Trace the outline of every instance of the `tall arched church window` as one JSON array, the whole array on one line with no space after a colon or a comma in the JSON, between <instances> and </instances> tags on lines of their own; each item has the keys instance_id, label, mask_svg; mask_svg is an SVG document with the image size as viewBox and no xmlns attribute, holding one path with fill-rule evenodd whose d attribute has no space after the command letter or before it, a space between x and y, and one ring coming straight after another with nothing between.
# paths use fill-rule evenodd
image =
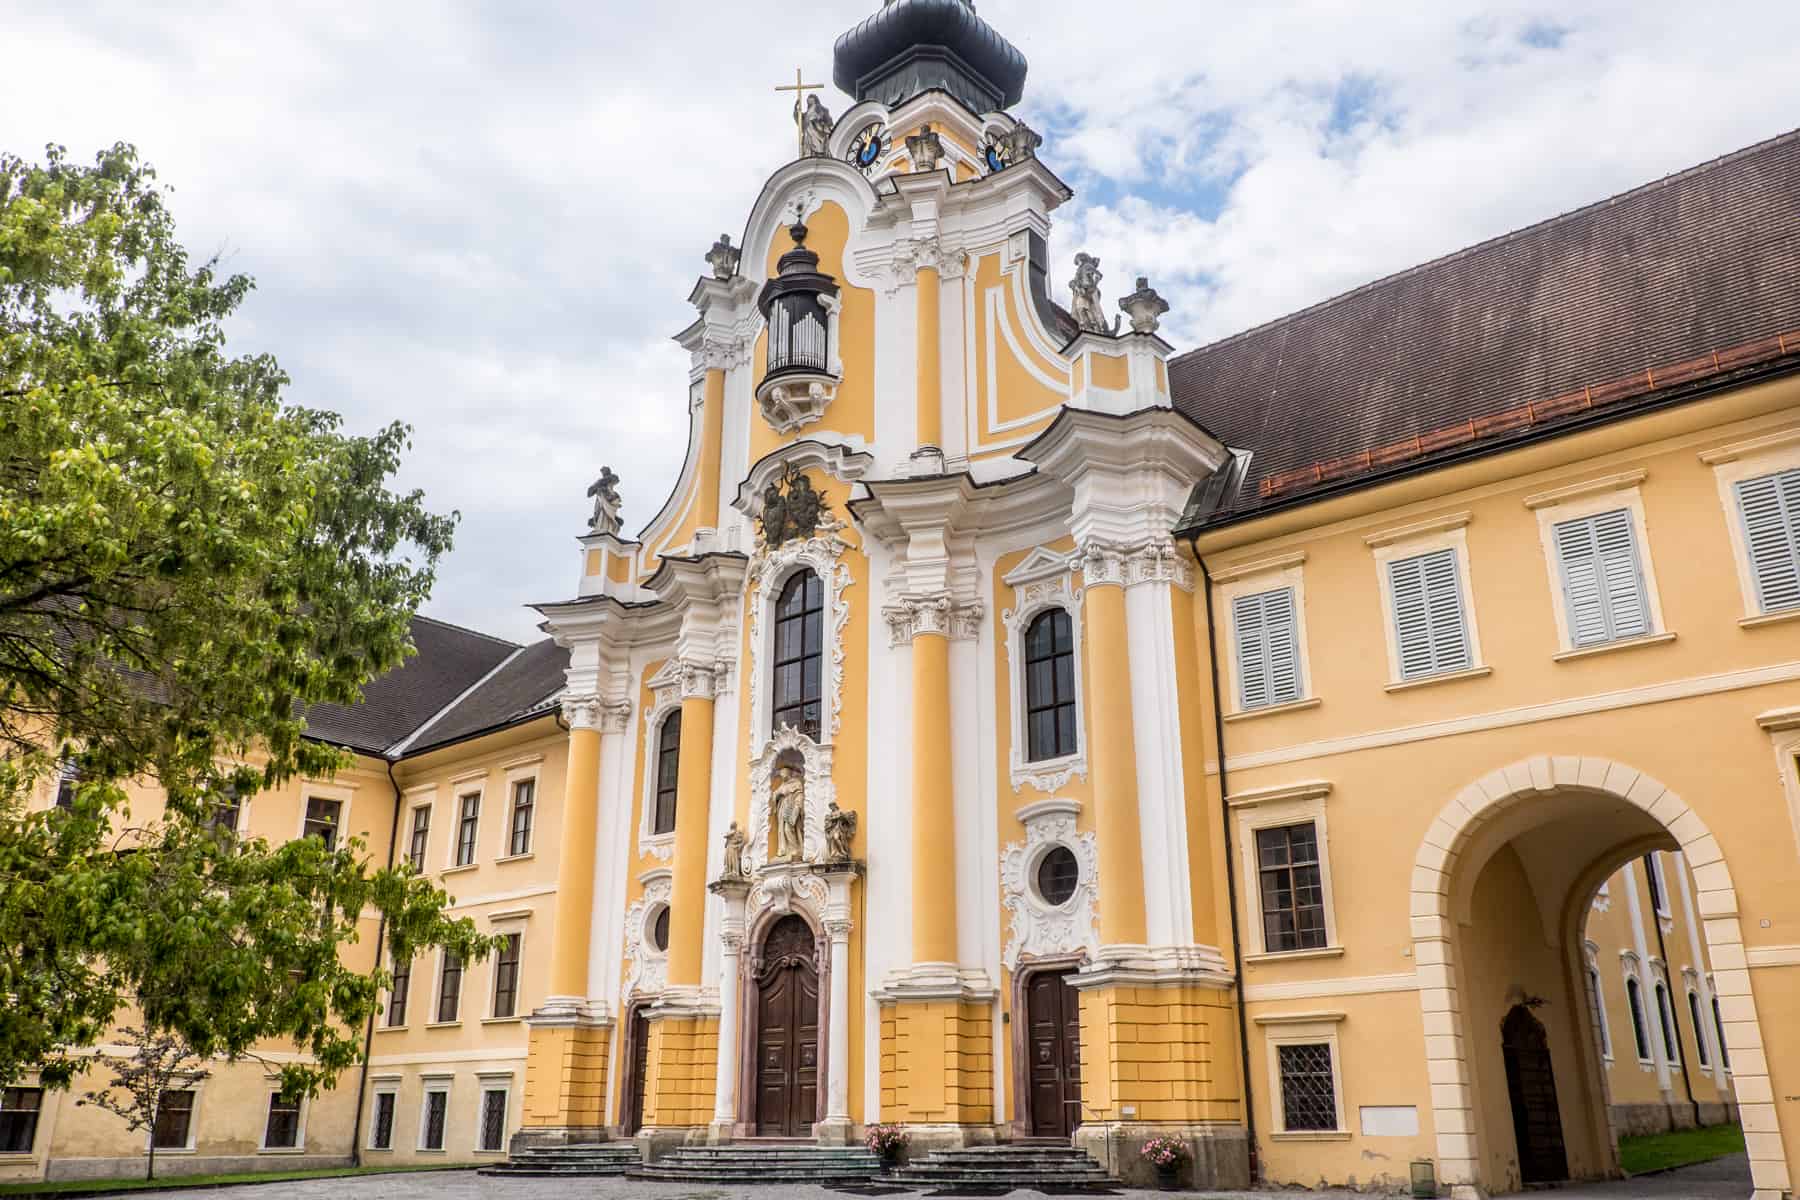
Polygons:
<instances>
[{"instance_id":1,"label":"tall arched church window","mask_svg":"<svg viewBox=\"0 0 1800 1200\"><path fill-rule=\"evenodd\" d=\"M1636 979L1627 979L1626 988L1637 1056L1642 1061L1649 1062L1654 1058L1647 1031L1641 992L1641 986Z\"/></svg>"},{"instance_id":2,"label":"tall arched church window","mask_svg":"<svg viewBox=\"0 0 1800 1200\"><path fill-rule=\"evenodd\" d=\"M1072 625L1068 611L1054 607L1035 617L1027 627L1024 638L1027 759L1034 762L1058 758L1075 753L1077 746Z\"/></svg>"},{"instance_id":3,"label":"tall arched church window","mask_svg":"<svg viewBox=\"0 0 1800 1200\"><path fill-rule=\"evenodd\" d=\"M791 576L781 589L775 607L772 700L773 729L791 725L816 741L820 735L822 684L824 595L820 577L808 568Z\"/></svg>"},{"instance_id":4,"label":"tall arched church window","mask_svg":"<svg viewBox=\"0 0 1800 1200\"><path fill-rule=\"evenodd\" d=\"M681 725L681 712L677 710L666 717L659 733L657 747L656 787L651 829L652 834L667 834L675 829Z\"/></svg>"},{"instance_id":5,"label":"tall arched church window","mask_svg":"<svg viewBox=\"0 0 1800 1200\"><path fill-rule=\"evenodd\" d=\"M1673 1018L1666 989L1659 981L1655 988L1656 1003L1660 1028L1666 1060L1672 1065L1680 1063L1675 1041Z\"/></svg>"}]
</instances>

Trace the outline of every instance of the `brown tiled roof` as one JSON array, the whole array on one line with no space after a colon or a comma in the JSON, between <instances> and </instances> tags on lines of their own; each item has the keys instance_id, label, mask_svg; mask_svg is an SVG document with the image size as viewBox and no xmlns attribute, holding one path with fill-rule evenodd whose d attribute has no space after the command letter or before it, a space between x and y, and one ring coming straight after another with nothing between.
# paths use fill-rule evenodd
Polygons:
<instances>
[{"instance_id":1,"label":"brown tiled roof","mask_svg":"<svg viewBox=\"0 0 1800 1200\"><path fill-rule=\"evenodd\" d=\"M307 737L379 756L425 723L520 649L515 643L422 616L413 618L410 628L417 653L397 668L378 677L363 687L363 701L354 705L320 704L307 711Z\"/></svg>"},{"instance_id":2,"label":"brown tiled roof","mask_svg":"<svg viewBox=\"0 0 1800 1200\"><path fill-rule=\"evenodd\" d=\"M1231 446L1252 454L1241 484L1207 522L1237 518L1343 481L1379 478L1381 473L1611 411L1628 411L1637 398L1800 354L1800 131L1792 132L1569 213L1418 266L1171 360L1173 404Z\"/></svg>"},{"instance_id":3,"label":"brown tiled roof","mask_svg":"<svg viewBox=\"0 0 1800 1200\"><path fill-rule=\"evenodd\" d=\"M570 652L547 637L524 648L418 735L403 751L409 756L550 711L550 703L564 687Z\"/></svg>"}]
</instances>

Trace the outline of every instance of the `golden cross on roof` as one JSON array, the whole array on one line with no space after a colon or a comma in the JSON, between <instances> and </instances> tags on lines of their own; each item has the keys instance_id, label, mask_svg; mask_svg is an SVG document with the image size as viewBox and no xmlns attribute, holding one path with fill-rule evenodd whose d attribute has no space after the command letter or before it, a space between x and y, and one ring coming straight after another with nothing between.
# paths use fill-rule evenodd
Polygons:
<instances>
[{"instance_id":1,"label":"golden cross on roof","mask_svg":"<svg viewBox=\"0 0 1800 1200\"><path fill-rule=\"evenodd\" d=\"M803 71L797 67L795 73L795 83L791 85L777 85L774 90L795 92L794 112L797 134L797 145L800 152L804 156L805 146L804 120L802 99L806 91L823 89L824 85L803 82Z\"/></svg>"}]
</instances>

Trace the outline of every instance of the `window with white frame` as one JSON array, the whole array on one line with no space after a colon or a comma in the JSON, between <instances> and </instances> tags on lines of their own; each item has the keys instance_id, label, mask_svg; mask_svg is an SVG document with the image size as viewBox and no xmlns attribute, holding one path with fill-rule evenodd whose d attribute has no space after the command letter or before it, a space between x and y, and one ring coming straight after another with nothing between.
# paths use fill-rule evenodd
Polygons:
<instances>
[{"instance_id":1,"label":"window with white frame","mask_svg":"<svg viewBox=\"0 0 1800 1200\"><path fill-rule=\"evenodd\" d=\"M462 794L459 798L457 837L455 848L454 865L460 867L474 863L477 851L481 802L482 796L480 790Z\"/></svg>"},{"instance_id":2,"label":"window with white frame","mask_svg":"<svg viewBox=\"0 0 1800 1200\"><path fill-rule=\"evenodd\" d=\"M1244 867L1241 877L1255 884L1243 891L1258 954L1339 953L1331 894L1325 800L1331 786L1326 780L1309 782L1235 794L1228 801L1236 817L1238 845Z\"/></svg>"},{"instance_id":3,"label":"window with white frame","mask_svg":"<svg viewBox=\"0 0 1800 1200\"><path fill-rule=\"evenodd\" d=\"M1236 656L1239 706L1243 711L1293 702L1304 695L1299 645L1297 596L1294 587L1281 587L1234 597L1231 603L1234 648Z\"/></svg>"},{"instance_id":4,"label":"window with white frame","mask_svg":"<svg viewBox=\"0 0 1800 1200\"><path fill-rule=\"evenodd\" d=\"M449 1023L459 1020L460 999L462 987L463 965L459 956L453 951L447 949L442 952L435 1018L437 1023Z\"/></svg>"},{"instance_id":5,"label":"window with white frame","mask_svg":"<svg viewBox=\"0 0 1800 1200\"><path fill-rule=\"evenodd\" d=\"M270 1095L262 1147L266 1150L289 1150L301 1148L301 1113L302 1101L299 1097L285 1098L280 1090L273 1090Z\"/></svg>"},{"instance_id":6,"label":"window with white frame","mask_svg":"<svg viewBox=\"0 0 1800 1200\"><path fill-rule=\"evenodd\" d=\"M678 707L664 718L657 735L656 752L655 787L649 833L653 835L672 834L675 829L678 795L681 722L682 712Z\"/></svg>"},{"instance_id":7,"label":"window with white frame","mask_svg":"<svg viewBox=\"0 0 1800 1200\"><path fill-rule=\"evenodd\" d=\"M343 801L314 796L307 799L302 832L302 836L319 838L329 851L337 849L343 806Z\"/></svg>"},{"instance_id":8,"label":"window with white frame","mask_svg":"<svg viewBox=\"0 0 1800 1200\"><path fill-rule=\"evenodd\" d=\"M1658 916L1665 917L1670 915L1669 900L1666 883L1658 854L1654 851L1645 855L1646 869L1646 881L1653 909Z\"/></svg>"},{"instance_id":9,"label":"window with white frame","mask_svg":"<svg viewBox=\"0 0 1800 1200\"><path fill-rule=\"evenodd\" d=\"M193 1147L193 1120L197 1097L197 1088L166 1090L159 1099L151 1131L151 1145L160 1150L187 1150Z\"/></svg>"},{"instance_id":10,"label":"window with white frame","mask_svg":"<svg viewBox=\"0 0 1800 1200\"><path fill-rule=\"evenodd\" d=\"M1026 760L1033 763L1064 758L1077 752L1078 718L1075 695L1075 651L1073 627L1069 611L1053 606L1032 617L1023 634Z\"/></svg>"},{"instance_id":11,"label":"window with white frame","mask_svg":"<svg viewBox=\"0 0 1800 1200\"><path fill-rule=\"evenodd\" d=\"M430 804L423 804L412 808L407 857L408 861L415 871L423 873L426 868L432 808Z\"/></svg>"},{"instance_id":12,"label":"window with white frame","mask_svg":"<svg viewBox=\"0 0 1800 1200\"><path fill-rule=\"evenodd\" d=\"M221 833L234 835L238 832L242 815L243 800L234 782L227 781L220 789L208 816L209 827Z\"/></svg>"},{"instance_id":13,"label":"window with white frame","mask_svg":"<svg viewBox=\"0 0 1800 1200\"><path fill-rule=\"evenodd\" d=\"M535 815L536 777L516 779L512 784L511 810L508 834L508 855L514 857L529 853L531 849Z\"/></svg>"},{"instance_id":14,"label":"window with white frame","mask_svg":"<svg viewBox=\"0 0 1800 1200\"><path fill-rule=\"evenodd\" d=\"M1658 980L1654 986L1656 1006L1665 1059L1671 1068L1679 1068L1680 1060L1676 1044L1676 1033L1673 1014L1665 984Z\"/></svg>"},{"instance_id":15,"label":"window with white frame","mask_svg":"<svg viewBox=\"0 0 1800 1200\"><path fill-rule=\"evenodd\" d=\"M1653 1051L1650 1043L1640 984L1636 978L1629 976L1626 980L1626 990L1630 1017L1632 1023L1636 1054L1641 1063L1649 1063L1654 1060Z\"/></svg>"},{"instance_id":16,"label":"window with white frame","mask_svg":"<svg viewBox=\"0 0 1800 1200\"><path fill-rule=\"evenodd\" d=\"M1554 523L1552 534L1562 588L1569 639L1574 648L1644 636L1652 631L1650 607L1631 511L1623 507Z\"/></svg>"},{"instance_id":17,"label":"window with white frame","mask_svg":"<svg viewBox=\"0 0 1800 1200\"><path fill-rule=\"evenodd\" d=\"M1274 1137L1300 1138L1342 1137L1346 1131L1338 1026L1344 1014L1316 1012L1290 1015L1266 1014L1254 1018L1266 1031Z\"/></svg>"},{"instance_id":18,"label":"window with white frame","mask_svg":"<svg viewBox=\"0 0 1800 1200\"><path fill-rule=\"evenodd\" d=\"M423 1095L420 1132L418 1148L422 1151L440 1152L445 1149L446 1129L450 1084L444 1082L426 1085Z\"/></svg>"},{"instance_id":19,"label":"window with white frame","mask_svg":"<svg viewBox=\"0 0 1800 1200\"><path fill-rule=\"evenodd\" d=\"M18 1086L0 1089L0 1154L28 1154L33 1151L43 1098L43 1088Z\"/></svg>"},{"instance_id":20,"label":"window with white frame","mask_svg":"<svg viewBox=\"0 0 1800 1200\"><path fill-rule=\"evenodd\" d=\"M1757 611L1765 614L1800 607L1800 466L1736 481L1733 488Z\"/></svg>"},{"instance_id":21,"label":"window with white frame","mask_svg":"<svg viewBox=\"0 0 1800 1200\"><path fill-rule=\"evenodd\" d=\"M1590 1003L1599 1034L1603 1057L1609 1061L1614 1057L1610 1033L1610 1026L1606 1010L1601 974L1596 964L1590 963L1587 969L1587 979Z\"/></svg>"},{"instance_id":22,"label":"window with white frame","mask_svg":"<svg viewBox=\"0 0 1800 1200\"><path fill-rule=\"evenodd\" d=\"M1711 1000L1713 1027L1717 1034L1721 1065L1726 1071L1730 1071L1731 1067L1730 1059L1719 1001L1715 990Z\"/></svg>"},{"instance_id":23,"label":"window with white frame","mask_svg":"<svg viewBox=\"0 0 1800 1200\"><path fill-rule=\"evenodd\" d=\"M492 1017L497 1019L510 1018L517 1015L522 943L522 934L509 932L494 959L493 979Z\"/></svg>"},{"instance_id":24,"label":"window with white frame","mask_svg":"<svg viewBox=\"0 0 1800 1200\"><path fill-rule=\"evenodd\" d=\"M1695 1033L1696 1049L1700 1067L1705 1068L1710 1067L1710 1057L1707 1043L1706 1024L1703 1018L1700 998L1697 992L1691 987L1685 990L1691 1019Z\"/></svg>"},{"instance_id":25,"label":"window with white frame","mask_svg":"<svg viewBox=\"0 0 1800 1200\"><path fill-rule=\"evenodd\" d=\"M499 1152L505 1149L509 1089L502 1086L483 1085L481 1096L477 1149L484 1152Z\"/></svg>"},{"instance_id":26,"label":"window with white frame","mask_svg":"<svg viewBox=\"0 0 1800 1200\"><path fill-rule=\"evenodd\" d=\"M395 1121L397 1110L397 1091L391 1087L374 1092L367 1147L374 1150L392 1150Z\"/></svg>"},{"instance_id":27,"label":"window with white frame","mask_svg":"<svg viewBox=\"0 0 1800 1200\"><path fill-rule=\"evenodd\" d=\"M386 1027L400 1027L406 1024L412 965L411 960L392 961L390 969L391 979L385 1021Z\"/></svg>"},{"instance_id":28,"label":"window with white frame","mask_svg":"<svg viewBox=\"0 0 1800 1200\"><path fill-rule=\"evenodd\" d=\"M1389 561L1386 565L1399 678L1405 681L1465 670L1474 665L1457 551L1449 546Z\"/></svg>"},{"instance_id":29,"label":"window with white frame","mask_svg":"<svg viewBox=\"0 0 1800 1200\"><path fill-rule=\"evenodd\" d=\"M59 764L55 800L55 807L66 810L73 807L81 776L80 768L76 760L70 757L64 757Z\"/></svg>"}]
</instances>

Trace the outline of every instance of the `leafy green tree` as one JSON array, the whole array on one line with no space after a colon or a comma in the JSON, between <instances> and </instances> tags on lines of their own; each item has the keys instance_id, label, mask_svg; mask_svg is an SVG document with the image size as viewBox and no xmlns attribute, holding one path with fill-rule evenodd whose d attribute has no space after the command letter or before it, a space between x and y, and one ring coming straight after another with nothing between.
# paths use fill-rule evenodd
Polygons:
<instances>
[{"instance_id":1,"label":"leafy green tree","mask_svg":"<svg viewBox=\"0 0 1800 1200\"><path fill-rule=\"evenodd\" d=\"M243 1055L268 1038L297 1044L313 1061L284 1069L289 1086L311 1092L359 1059L359 1035L387 975L350 969L339 952L359 937L359 915L377 909L398 957L438 944L477 959L493 946L469 921L449 919L446 894L408 873L375 868L354 838L334 849L310 838L275 847L221 835L210 827L214 800L230 787L244 794L341 768L348 753L304 738L309 705L357 702L361 686L411 653L408 627L451 540L455 517L429 513L421 495L388 489L410 433L397 423L366 437L344 433L337 416L282 403L285 376L269 355L230 356L223 325L252 288L249 280L188 259L153 171L123 144L81 167L52 146L40 164L0 154L0 997L0 1083L35 1065L50 1084L67 1083L77 1063L68 1052L97 1042L132 1001L144 1030L181 1036L199 1055ZM136 779L166 793L168 811L134 821L124 785ZM64 807L30 809L66 760L79 770Z\"/></svg>"},{"instance_id":2,"label":"leafy green tree","mask_svg":"<svg viewBox=\"0 0 1800 1200\"><path fill-rule=\"evenodd\" d=\"M97 1059L111 1072L110 1082L97 1090L88 1090L76 1104L92 1105L121 1117L132 1132L146 1132L148 1145L146 1180L154 1179L157 1144L156 1127L167 1094L187 1090L209 1075L204 1058L177 1035L129 1027L120 1030L120 1040L131 1048L130 1055L100 1054Z\"/></svg>"}]
</instances>

